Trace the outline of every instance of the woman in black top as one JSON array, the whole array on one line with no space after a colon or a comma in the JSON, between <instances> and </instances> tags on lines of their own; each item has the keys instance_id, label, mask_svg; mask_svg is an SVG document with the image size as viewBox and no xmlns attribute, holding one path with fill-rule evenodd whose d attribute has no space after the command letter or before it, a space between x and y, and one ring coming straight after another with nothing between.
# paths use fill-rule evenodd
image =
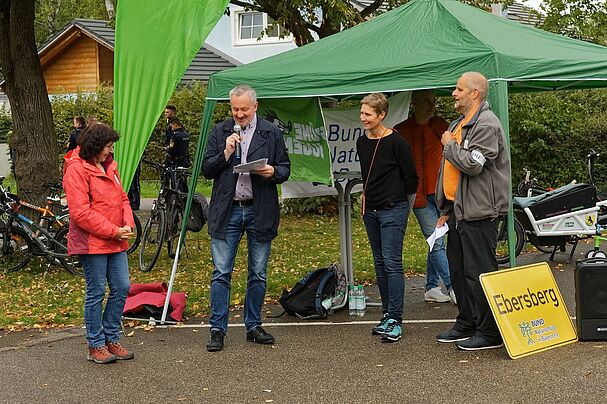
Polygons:
<instances>
[{"instance_id":1,"label":"woman in black top","mask_svg":"<svg viewBox=\"0 0 607 404\"><path fill-rule=\"evenodd\" d=\"M388 101L382 93L372 93L361 100L360 119L368 135L357 138L357 150L360 161L364 189L363 204L363 218L373 255L378 286L382 302L383 317L377 326L373 327L372 334L382 336L382 341L393 342L400 340L402 335L401 325L404 301L404 276L402 262L403 239L405 234L408 216L414 199L418 180L410 146L397 131L384 126L383 121L388 111Z\"/></svg>"}]
</instances>

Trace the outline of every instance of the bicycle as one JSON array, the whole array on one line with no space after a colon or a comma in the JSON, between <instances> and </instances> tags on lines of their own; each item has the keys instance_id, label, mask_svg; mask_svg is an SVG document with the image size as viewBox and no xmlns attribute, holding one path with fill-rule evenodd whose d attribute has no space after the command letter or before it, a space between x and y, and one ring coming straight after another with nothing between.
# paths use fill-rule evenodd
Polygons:
<instances>
[{"instance_id":1,"label":"bicycle","mask_svg":"<svg viewBox=\"0 0 607 404\"><path fill-rule=\"evenodd\" d=\"M44 257L49 261L49 265L54 264L59 264L74 275L84 275L78 256L67 256L67 237L69 229L65 225L53 235L45 228L60 220L55 216L41 216L41 225L35 222L17 211L21 205L17 196L11 193L2 186L5 177L0 177L0 215L6 218L0 224L1 244L0 262L5 271L12 272L20 269L27 265L34 255Z\"/></svg>"},{"instance_id":2,"label":"bicycle","mask_svg":"<svg viewBox=\"0 0 607 404\"><path fill-rule=\"evenodd\" d=\"M154 200L150 216L145 225L141 239L141 246L139 254L139 265L141 271L146 272L152 269L158 258L164 242L166 239L169 258L174 258L182 224L183 214L187 192L183 192L187 187L187 179L191 172L187 168L171 166L143 159L143 162L153 167L159 172L160 180L160 187L158 198Z\"/></svg>"},{"instance_id":3,"label":"bicycle","mask_svg":"<svg viewBox=\"0 0 607 404\"><path fill-rule=\"evenodd\" d=\"M522 210L514 212L522 219L514 218L515 230L515 256L520 255L527 241L541 252L551 254L550 260L553 260L558 248L562 252L566 251L566 244L572 244L573 247L568 261L572 259L578 241L582 238L590 237L590 233L586 230L580 234L555 235L540 233L536 234L526 214ZM500 217L498 221L498 245L496 251L496 257L500 265L509 262L508 249L508 234L505 217ZM525 179L520 182L516 192L526 192L528 196L532 191L537 195L551 191L539 188L535 179L531 180L529 171L525 169ZM607 193L596 193L596 198L598 210L596 220L597 225L607 225L607 206L601 202L607 200ZM594 176L594 164L600 154L591 149L589 154L585 157L588 173L589 185L595 189ZM600 230L598 226L596 232L594 232L595 242L600 244ZM575 184L575 179L571 184ZM595 249L599 249L595 244Z\"/></svg>"},{"instance_id":4,"label":"bicycle","mask_svg":"<svg viewBox=\"0 0 607 404\"><path fill-rule=\"evenodd\" d=\"M548 190L543 188L538 185L538 178L531 178L531 171L526 168L523 168L524 173L524 177L519 183L517 187L517 195L521 197L529 197L539 195L547 192Z\"/></svg>"}]
</instances>

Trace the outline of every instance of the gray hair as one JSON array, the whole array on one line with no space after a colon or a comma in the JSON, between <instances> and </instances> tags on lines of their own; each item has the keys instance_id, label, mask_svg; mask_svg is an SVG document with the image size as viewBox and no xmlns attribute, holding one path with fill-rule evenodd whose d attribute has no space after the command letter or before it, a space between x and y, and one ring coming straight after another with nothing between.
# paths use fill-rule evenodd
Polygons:
<instances>
[{"instance_id":1,"label":"gray hair","mask_svg":"<svg viewBox=\"0 0 607 404\"><path fill-rule=\"evenodd\" d=\"M245 94L247 94L253 103L257 101L257 97L256 92L251 86L244 84L240 84L232 89L229 93L229 97L236 96L241 96Z\"/></svg>"}]
</instances>

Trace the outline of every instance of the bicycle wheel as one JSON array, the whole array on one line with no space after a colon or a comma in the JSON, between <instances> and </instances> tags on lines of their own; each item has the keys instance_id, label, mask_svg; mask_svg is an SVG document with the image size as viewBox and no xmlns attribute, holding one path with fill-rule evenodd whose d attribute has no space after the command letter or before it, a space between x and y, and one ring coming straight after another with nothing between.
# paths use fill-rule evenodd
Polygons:
<instances>
[{"instance_id":1,"label":"bicycle wheel","mask_svg":"<svg viewBox=\"0 0 607 404\"><path fill-rule=\"evenodd\" d=\"M183 214L181 205L178 200L179 196L177 194L173 194L168 197L167 202L167 250L170 258L175 258L177 247L182 225Z\"/></svg>"},{"instance_id":2,"label":"bicycle wheel","mask_svg":"<svg viewBox=\"0 0 607 404\"><path fill-rule=\"evenodd\" d=\"M19 228L11 228L11 232L8 236L4 227L0 233L1 240L0 243L1 248L0 253L0 267L6 272L11 272L16 271L26 266L33 256L31 252L32 246L31 241L26 232Z\"/></svg>"},{"instance_id":3,"label":"bicycle wheel","mask_svg":"<svg viewBox=\"0 0 607 404\"><path fill-rule=\"evenodd\" d=\"M146 223L141 240L141 247L139 253L139 266L141 271L146 272L152 269L156 262L160 253L164 241L166 228L165 213L161 210L154 210Z\"/></svg>"},{"instance_id":4,"label":"bicycle wheel","mask_svg":"<svg viewBox=\"0 0 607 404\"><path fill-rule=\"evenodd\" d=\"M78 255L73 255L66 258L57 258L62 266L72 274L80 276L84 276L84 271ZM62 254L67 254L67 242L68 238L69 228L66 227L61 229L56 233L55 238L64 248L61 248L55 245L55 251Z\"/></svg>"},{"instance_id":5,"label":"bicycle wheel","mask_svg":"<svg viewBox=\"0 0 607 404\"><path fill-rule=\"evenodd\" d=\"M134 231L135 235L134 241L130 244L129 248L125 251L129 254L135 251L139 245L141 241L141 237L142 229L140 219L133 213L134 224L135 224L133 231Z\"/></svg>"},{"instance_id":6,"label":"bicycle wheel","mask_svg":"<svg viewBox=\"0 0 607 404\"><path fill-rule=\"evenodd\" d=\"M498 218L497 229L497 241L496 256L498 264L505 264L509 263L508 233L506 216L502 216ZM519 255L524 247L525 239L524 229L518 220L515 219L514 223L515 231L515 256Z\"/></svg>"}]
</instances>

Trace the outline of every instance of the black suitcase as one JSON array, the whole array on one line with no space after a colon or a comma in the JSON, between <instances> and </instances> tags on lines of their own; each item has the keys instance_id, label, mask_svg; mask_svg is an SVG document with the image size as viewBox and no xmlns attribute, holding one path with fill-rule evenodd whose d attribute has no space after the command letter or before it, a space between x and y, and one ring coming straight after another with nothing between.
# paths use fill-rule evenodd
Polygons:
<instances>
[{"instance_id":1,"label":"black suitcase","mask_svg":"<svg viewBox=\"0 0 607 404\"><path fill-rule=\"evenodd\" d=\"M576 262L575 275L576 317L576 322L579 340L607 340L607 258L592 258Z\"/></svg>"}]
</instances>

